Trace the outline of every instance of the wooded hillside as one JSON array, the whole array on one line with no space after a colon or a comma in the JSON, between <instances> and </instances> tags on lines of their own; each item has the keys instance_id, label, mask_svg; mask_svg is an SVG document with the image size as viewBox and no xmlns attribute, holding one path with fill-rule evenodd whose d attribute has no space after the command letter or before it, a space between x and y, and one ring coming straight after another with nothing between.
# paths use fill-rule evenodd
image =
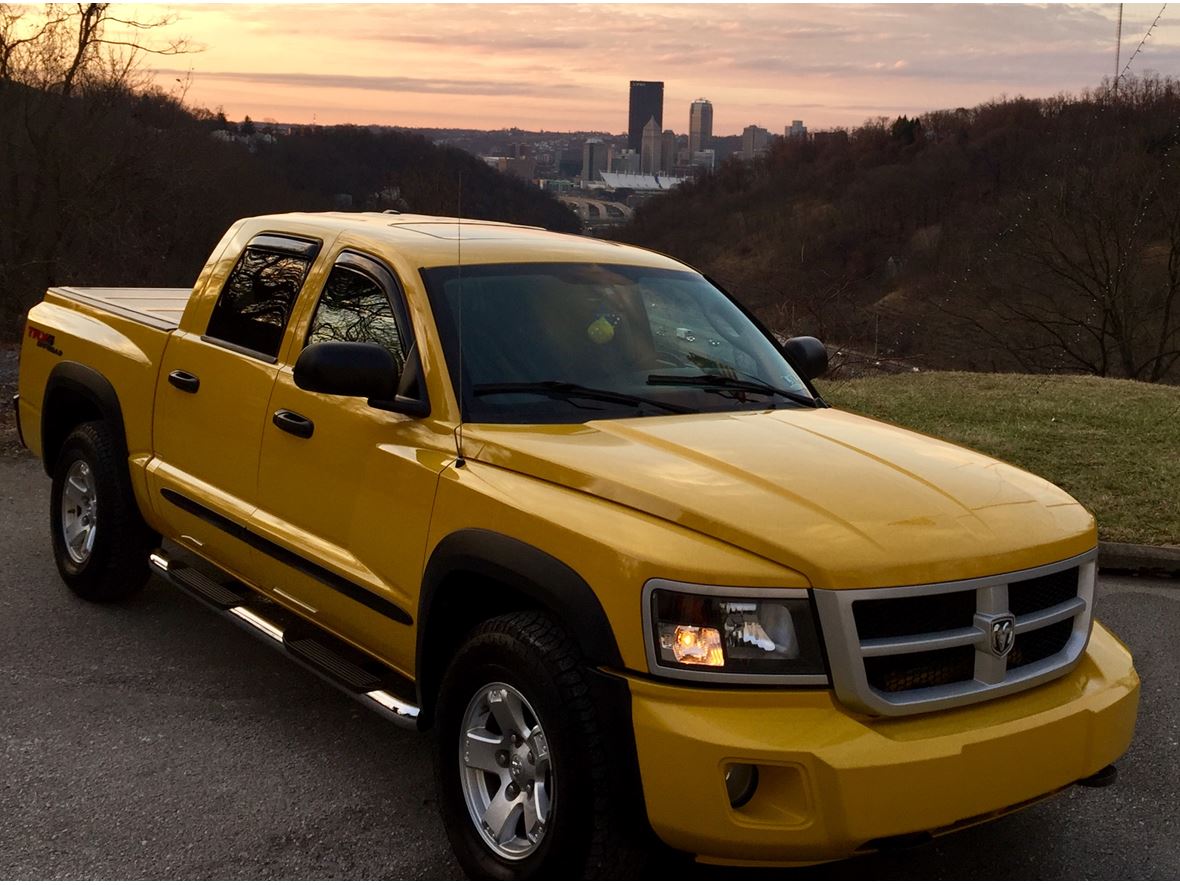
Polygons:
<instances>
[{"instance_id":1,"label":"wooded hillside","mask_svg":"<svg viewBox=\"0 0 1180 885\"><path fill-rule=\"evenodd\" d=\"M135 45L107 39L117 8L95 4L78 6L0 6L0 340L16 337L23 314L52 285L189 285L226 227L239 217L270 212L401 208L424 213L455 215L462 175L462 214L577 231L577 217L549 195L494 170L474 156L402 132L374 132L358 127L314 127L287 134L270 134L264 127L234 126L210 111L185 105L182 91L170 94L149 86L135 71L144 52L183 53L184 45L161 44L153 38L153 22L134 23Z\"/></svg>"},{"instance_id":2,"label":"wooded hillside","mask_svg":"<svg viewBox=\"0 0 1180 885\"><path fill-rule=\"evenodd\" d=\"M1117 93L1109 85L1078 97L998 100L973 108L935 112L916 119L877 120L847 132L821 133L809 141L777 139L767 155L753 163L727 162L716 172L645 204L618 237L672 254L697 266L753 306L772 327L793 334L811 334L870 354L930 367L1076 372L1151 380L1180 380L1180 235L1180 86L1172 79L1151 78L1122 80Z\"/></svg>"}]
</instances>

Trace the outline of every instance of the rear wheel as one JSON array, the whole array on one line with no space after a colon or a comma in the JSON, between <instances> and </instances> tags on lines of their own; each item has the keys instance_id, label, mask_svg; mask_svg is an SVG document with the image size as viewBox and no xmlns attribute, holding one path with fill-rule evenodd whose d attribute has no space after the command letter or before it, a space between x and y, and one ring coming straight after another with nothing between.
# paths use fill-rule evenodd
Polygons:
<instances>
[{"instance_id":1,"label":"rear wheel","mask_svg":"<svg viewBox=\"0 0 1180 885\"><path fill-rule=\"evenodd\" d=\"M642 831L630 823L636 813L611 785L611 759L580 654L563 630L542 612L519 612L490 620L476 628L457 654L443 679L438 701L435 761L442 816L456 856L469 877L498 879L624 877L638 866L644 845Z\"/></svg>"},{"instance_id":2,"label":"rear wheel","mask_svg":"<svg viewBox=\"0 0 1180 885\"><path fill-rule=\"evenodd\" d=\"M78 426L66 439L58 455L53 473L50 526L55 560L60 574L71 590L84 599L101 602L126 598L140 590L148 578L148 555L160 538L144 523L133 495L126 466L109 426L103 422L90 422Z\"/></svg>"}]
</instances>

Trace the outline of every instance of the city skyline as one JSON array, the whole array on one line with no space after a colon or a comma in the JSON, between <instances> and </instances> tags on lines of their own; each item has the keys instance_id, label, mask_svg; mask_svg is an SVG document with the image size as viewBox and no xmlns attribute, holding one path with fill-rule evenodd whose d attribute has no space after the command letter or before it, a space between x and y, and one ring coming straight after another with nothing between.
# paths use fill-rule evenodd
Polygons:
<instances>
[{"instance_id":1,"label":"city skyline","mask_svg":"<svg viewBox=\"0 0 1180 885\"><path fill-rule=\"evenodd\" d=\"M664 81L665 128L687 133L691 100L705 94L715 107L714 135L738 135L751 123L779 133L791 120L804 119L810 129L860 125L865 119L971 105L1002 95L1045 96L1092 87L1113 74L1115 6L782 6L730 5L457 6L453 5L128 7L128 18L147 19L172 11L177 20L151 37L157 41L187 36L202 51L178 56L147 56L144 67L163 88L183 92L189 102L241 117L296 123L369 123L415 127L626 132L630 80ZM1132 70L1180 74L1180 16L1165 15ZM1128 60L1160 6L1127 3L1124 14L1123 58Z\"/></svg>"}]
</instances>

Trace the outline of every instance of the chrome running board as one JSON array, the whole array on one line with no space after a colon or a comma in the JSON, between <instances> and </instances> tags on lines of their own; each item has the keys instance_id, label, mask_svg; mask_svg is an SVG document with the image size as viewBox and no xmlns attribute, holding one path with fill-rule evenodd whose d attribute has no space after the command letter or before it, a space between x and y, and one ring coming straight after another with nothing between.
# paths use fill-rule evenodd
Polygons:
<instances>
[{"instance_id":1,"label":"chrome running board","mask_svg":"<svg viewBox=\"0 0 1180 885\"><path fill-rule=\"evenodd\" d=\"M329 684L345 693L366 707L403 728L417 730L420 711L416 705L402 699L391 691L392 683L405 681L374 659L359 663L333 649L339 642L276 603L266 604L263 596L235 581L219 582L186 562L171 556L161 549L150 554L149 561L152 572L244 630L297 662ZM275 609L275 615L259 612L261 608ZM361 657L359 652L352 652L351 658Z\"/></svg>"}]
</instances>

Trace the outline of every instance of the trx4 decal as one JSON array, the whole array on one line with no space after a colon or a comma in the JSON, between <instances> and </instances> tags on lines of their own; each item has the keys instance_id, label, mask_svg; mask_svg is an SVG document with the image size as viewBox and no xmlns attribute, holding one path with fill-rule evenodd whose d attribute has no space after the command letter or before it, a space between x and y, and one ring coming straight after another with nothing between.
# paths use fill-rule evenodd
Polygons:
<instances>
[{"instance_id":1,"label":"trx4 decal","mask_svg":"<svg viewBox=\"0 0 1180 885\"><path fill-rule=\"evenodd\" d=\"M62 356L62 351L54 346L55 336L52 334L36 328L30 325L28 328L28 336L36 340L36 346L47 350L53 354L58 356Z\"/></svg>"}]
</instances>

